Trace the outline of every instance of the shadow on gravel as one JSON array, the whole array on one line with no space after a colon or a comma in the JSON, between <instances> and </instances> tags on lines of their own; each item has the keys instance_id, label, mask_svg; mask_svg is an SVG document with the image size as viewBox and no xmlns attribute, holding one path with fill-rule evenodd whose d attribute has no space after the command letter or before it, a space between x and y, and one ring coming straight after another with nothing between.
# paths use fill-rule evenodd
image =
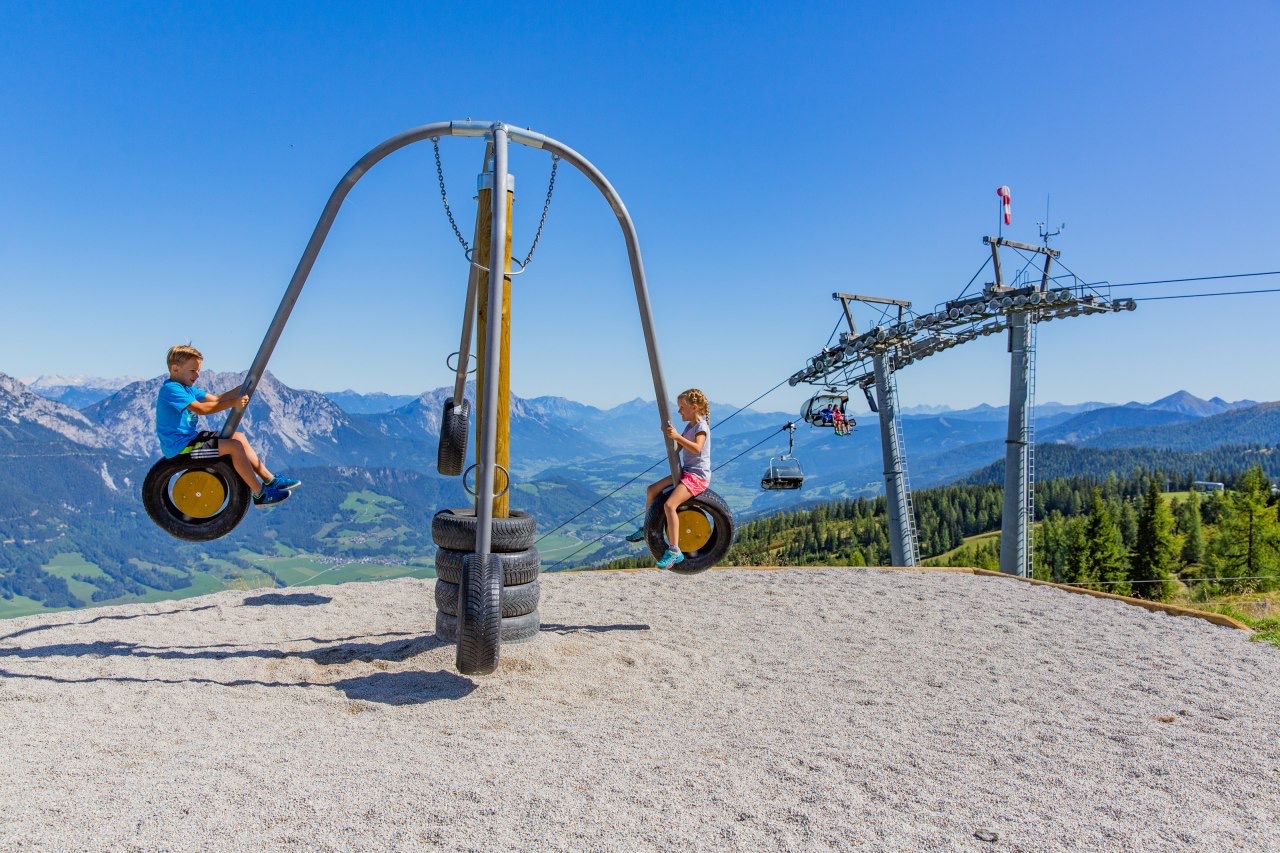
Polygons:
<instances>
[{"instance_id":1,"label":"shadow on gravel","mask_svg":"<svg viewBox=\"0 0 1280 853\"><path fill-rule=\"evenodd\" d=\"M651 630L651 626L644 624L590 625L568 625L549 623L542 623L540 630L544 632L551 632L563 634L581 633L597 633L615 631L646 631Z\"/></svg>"},{"instance_id":2,"label":"shadow on gravel","mask_svg":"<svg viewBox=\"0 0 1280 853\"><path fill-rule=\"evenodd\" d=\"M6 640L32 633L66 627L77 627L92 624L103 621L130 620L134 619L173 615L182 613L197 612L214 608L216 605L209 604L190 608L183 608L152 613L140 613L113 615L104 615L81 621L46 624L38 625L23 629L6 635L0 636L0 640Z\"/></svg>"},{"instance_id":3,"label":"shadow on gravel","mask_svg":"<svg viewBox=\"0 0 1280 853\"><path fill-rule=\"evenodd\" d=\"M244 599L241 606L289 605L296 606L313 606L332 602L332 597L307 592L290 594L274 593L263 594Z\"/></svg>"},{"instance_id":4,"label":"shadow on gravel","mask_svg":"<svg viewBox=\"0 0 1280 853\"><path fill-rule=\"evenodd\" d=\"M355 660L370 662L375 660L388 661L402 661L428 651L452 644L441 639L433 634L414 637L408 640L398 640L381 643L346 643L342 645L299 653L298 657L310 659L321 665L345 664Z\"/></svg>"},{"instance_id":5,"label":"shadow on gravel","mask_svg":"<svg viewBox=\"0 0 1280 853\"><path fill-rule=\"evenodd\" d=\"M351 699L394 705L424 704L431 701L460 699L472 692L477 686L474 682L456 673L441 670L434 672L420 672L380 673L333 682L331 686L341 691Z\"/></svg>"},{"instance_id":6,"label":"shadow on gravel","mask_svg":"<svg viewBox=\"0 0 1280 853\"><path fill-rule=\"evenodd\" d=\"M396 633L388 635L397 638L380 642L352 642L348 639L339 641L310 638L288 642L314 642L323 648L289 651L266 648L237 648L232 644L183 647L168 647L121 641L102 641L91 643L69 643L27 648L16 647L0 648L0 658L33 659L53 657L130 657L178 660L289 659L310 660L323 665L343 664L358 660L365 662L379 661L402 661L419 654L448 644L433 634L413 635Z\"/></svg>"}]
</instances>

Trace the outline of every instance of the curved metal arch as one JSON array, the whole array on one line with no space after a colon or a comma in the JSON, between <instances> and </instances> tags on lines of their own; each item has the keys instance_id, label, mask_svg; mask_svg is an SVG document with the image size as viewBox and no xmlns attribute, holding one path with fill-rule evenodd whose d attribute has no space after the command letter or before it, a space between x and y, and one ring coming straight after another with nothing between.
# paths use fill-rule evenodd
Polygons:
<instances>
[{"instance_id":1,"label":"curved metal arch","mask_svg":"<svg viewBox=\"0 0 1280 853\"><path fill-rule=\"evenodd\" d=\"M495 147L494 187L506 187L508 139L530 147L547 149L573 165L591 181L603 195L619 221L627 247L637 302L648 354L660 418L659 429L671 421L666 393L637 233L621 197L595 165L573 149L543 134L509 127L502 122L450 121L423 125L390 137L360 158L341 179L329 197L240 390L251 399L338 212L349 191L376 164L395 151L414 143L444 136L491 137ZM496 420L489 418L476 455L479 468L477 492L485 495L493 493ZM506 193L494 193L490 270L503 268L506 221ZM492 511L491 500L478 500L476 553L489 554ZM675 442L663 439L673 480L678 483L680 471ZM232 408L220 436L230 438L243 417L244 408ZM490 275L491 304L500 304L503 276ZM486 402L489 411L496 411L496 382L490 383L494 398ZM490 364L491 353L485 353L487 375L493 376L496 364ZM491 312L490 322L497 322L500 312ZM490 341L498 338L497 329L490 329Z\"/></svg>"}]
</instances>

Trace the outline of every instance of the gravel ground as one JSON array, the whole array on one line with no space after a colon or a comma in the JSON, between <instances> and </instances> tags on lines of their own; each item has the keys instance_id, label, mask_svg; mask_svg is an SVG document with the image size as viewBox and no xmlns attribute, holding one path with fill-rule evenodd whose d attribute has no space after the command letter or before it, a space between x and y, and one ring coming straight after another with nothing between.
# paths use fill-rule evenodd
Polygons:
<instances>
[{"instance_id":1,"label":"gravel ground","mask_svg":"<svg viewBox=\"0 0 1280 853\"><path fill-rule=\"evenodd\" d=\"M187 600L19 618L0 624L0 849L523 849L1220 850L1280 850L1280 648L1250 641L1246 632L1005 579L962 574L853 569L736 570L685 577L653 571L543 575L541 636L529 643L504 646L498 672L473 679L456 674L453 647L434 637L433 581L402 580L267 592L224 592Z\"/></svg>"}]
</instances>

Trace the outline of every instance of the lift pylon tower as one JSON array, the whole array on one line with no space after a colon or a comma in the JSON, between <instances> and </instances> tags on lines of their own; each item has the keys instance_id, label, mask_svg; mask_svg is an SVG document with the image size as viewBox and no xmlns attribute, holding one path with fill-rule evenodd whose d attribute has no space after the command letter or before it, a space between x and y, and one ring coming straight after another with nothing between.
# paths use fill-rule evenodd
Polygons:
<instances>
[{"instance_id":1,"label":"lift pylon tower","mask_svg":"<svg viewBox=\"0 0 1280 853\"><path fill-rule=\"evenodd\" d=\"M1034 502L1031 486L1029 462L1030 455L1029 396L1032 349L1030 342L1036 317L1034 312L1021 312L1010 316L1009 328L1010 378L1000 555L1000 572L1026 577L1031 577L1034 556L1028 547ZM987 237L983 239L991 248L996 281L990 289L996 294L1017 290L1004 284L999 257L999 247L1004 245L1044 255L1043 272L1037 294L1047 292L1052 260L1061 254L1057 250L1009 241L999 237Z\"/></svg>"},{"instance_id":2,"label":"lift pylon tower","mask_svg":"<svg viewBox=\"0 0 1280 853\"><path fill-rule=\"evenodd\" d=\"M835 347L825 347L787 380L792 387L802 383L835 388L861 387L871 403L871 390L874 386L879 404L887 495L889 499L891 549L895 563L914 566L916 541L905 457L896 402L896 373L907 365L974 340L1008 330L1011 363L1004 505L1002 524L1001 572L1026 576L1031 575L1030 521L1032 498L1030 487L1030 394L1035 324L1052 320L1136 310L1133 299L1111 299L1105 287L1082 282L1073 275L1050 278L1051 263L1059 251L996 237L983 237L984 244L990 246L996 281L985 286L981 293L960 296L934 307L932 312L905 318L910 302L836 293L832 297L840 301L849 327ZM1018 275L1013 285L1005 285L1000 264L1000 247L1044 256L1039 282L1025 286ZM877 325L865 332L857 333L849 306L851 300L899 306L897 322Z\"/></svg>"},{"instance_id":3,"label":"lift pylon tower","mask_svg":"<svg viewBox=\"0 0 1280 853\"><path fill-rule=\"evenodd\" d=\"M888 349L877 352L872 359L872 373L863 379L874 384L878 407L887 505L891 560L893 565L915 567L918 562L917 538L900 419L898 413L896 369L894 364L896 353ZM899 326L911 304L907 301L851 294L833 293L833 299L840 300L850 336L858 335L849 303L853 301L897 307ZM870 384L862 384L864 391L869 391Z\"/></svg>"}]
</instances>

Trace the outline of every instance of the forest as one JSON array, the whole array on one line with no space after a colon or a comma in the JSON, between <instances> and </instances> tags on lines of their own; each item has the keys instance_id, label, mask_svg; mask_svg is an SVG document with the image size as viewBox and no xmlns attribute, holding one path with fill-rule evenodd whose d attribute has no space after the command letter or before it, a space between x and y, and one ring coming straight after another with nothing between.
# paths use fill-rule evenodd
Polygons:
<instances>
[{"instance_id":1,"label":"forest","mask_svg":"<svg viewBox=\"0 0 1280 853\"><path fill-rule=\"evenodd\" d=\"M1034 576L1038 579L1084 586L1118 594L1165 600L1187 591L1199 597L1254 591L1268 592L1280 589L1280 505L1262 465L1256 464L1233 476L1226 467L1215 471L1227 489L1204 496L1190 490L1193 477L1137 468L1124 478L1116 475L1063 477L1035 484ZM806 510L783 513L742 524L725 565L778 565L889 566L889 545L886 502L884 496L831 502ZM995 482L971 482L913 492L920 554L925 564L998 569L1003 488ZM653 564L649 557L615 560L607 568L632 568Z\"/></svg>"}]
</instances>

